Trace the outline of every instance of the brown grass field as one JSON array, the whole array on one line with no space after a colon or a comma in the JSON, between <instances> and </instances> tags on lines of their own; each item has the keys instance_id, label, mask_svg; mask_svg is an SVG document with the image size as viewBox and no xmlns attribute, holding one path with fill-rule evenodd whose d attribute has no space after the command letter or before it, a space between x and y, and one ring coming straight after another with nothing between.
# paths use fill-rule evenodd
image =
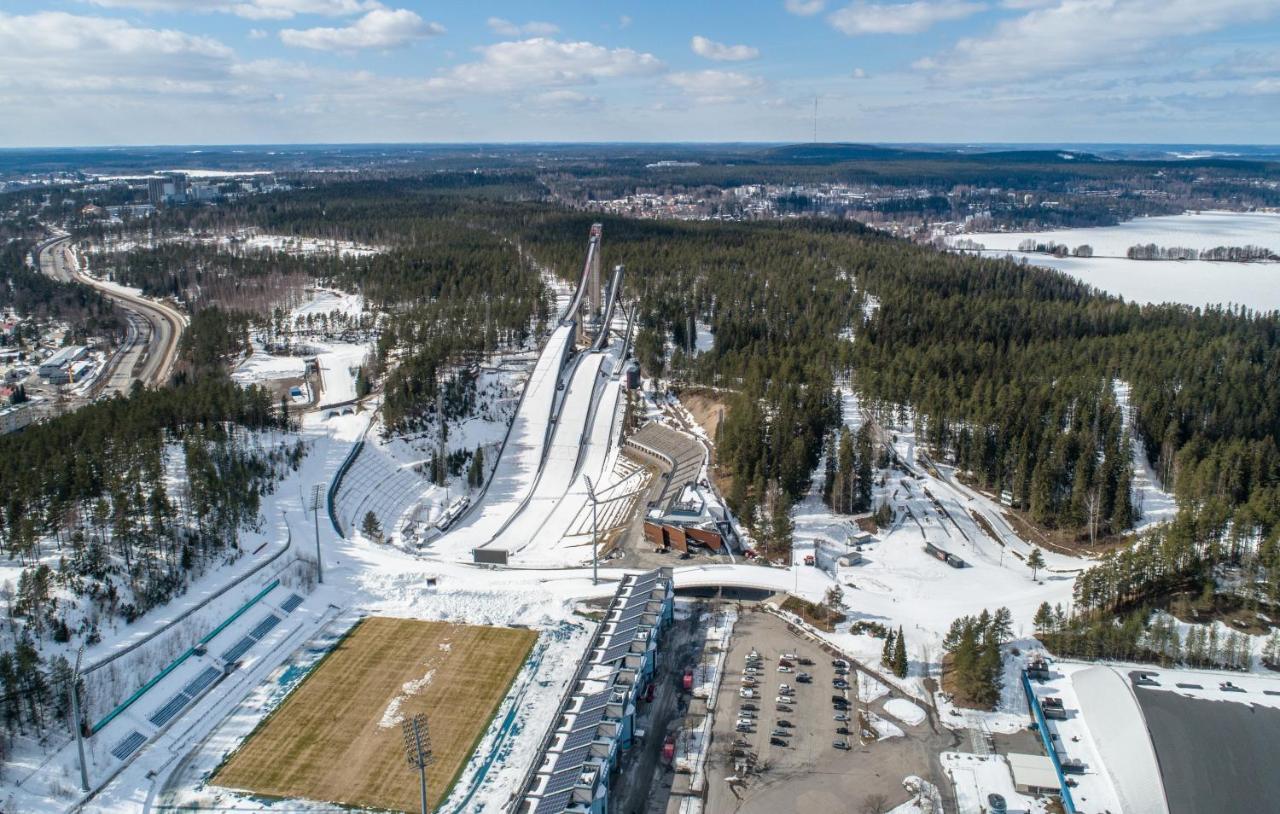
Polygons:
<instances>
[{"instance_id":1,"label":"brown grass field","mask_svg":"<svg viewBox=\"0 0 1280 814\"><path fill-rule=\"evenodd\" d=\"M373 617L357 625L221 766L211 781L216 785L277 798L304 798L358 807L414 812L419 808L418 773L407 765L394 701L399 698L398 714L408 717L421 711L427 714L436 763L428 768L428 798L432 808L442 801L460 773L538 637L535 631Z\"/></svg>"}]
</instances>

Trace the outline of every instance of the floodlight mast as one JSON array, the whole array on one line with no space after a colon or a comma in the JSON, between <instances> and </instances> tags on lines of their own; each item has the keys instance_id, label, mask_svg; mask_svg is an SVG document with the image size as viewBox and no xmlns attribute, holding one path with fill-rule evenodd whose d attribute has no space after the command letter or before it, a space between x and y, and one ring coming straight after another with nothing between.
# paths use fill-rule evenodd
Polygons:
<instances>
[{"instance_id":1,"label":"floodlight mast","mask_svg":"<svg viewBox=\"0 0 1280 814\"><path fill-rule=\"evenodd\" d=\"M317 577L318 584L323 584L323 575L319 534L318 527L318 513L322 500L322 495L323 485L318 483L313 485L310 505L313 515L313 523L315 535Z\"/></svg>"},{"instance_id":2,"label":"floodlight mast","mask_svg":"<svg viewBox=\"0 0 1280 814\"><path fill-rule=\"evenodd\" d=\"M410 767L418 769L420 776L421 814L428 814L426 772L426 767L435 761L430 742L426 713L418 713L402 722L402 732L404 740L406 758Z\"/></svg>"},{"instance_id":3,"label":"floodlight mast","mask_svg":"<svg viewBox=\"0 0 1280 814\"><path fill-rule=\"evenodd\" d=\"M592 550L593 554L592 561L592 575L593 585L598 585L598 540L597 517L597 507L598 501L590 477L584 474L583 478L592 507Z\"/></svg>"}]
</instances>

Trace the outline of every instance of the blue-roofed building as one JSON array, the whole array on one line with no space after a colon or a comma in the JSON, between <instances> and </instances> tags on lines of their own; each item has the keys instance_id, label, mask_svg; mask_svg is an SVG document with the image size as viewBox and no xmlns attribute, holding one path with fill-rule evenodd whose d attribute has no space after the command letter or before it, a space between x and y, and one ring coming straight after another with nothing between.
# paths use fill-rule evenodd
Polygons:
<instances>
[{"instance_id":1,"label":"blue-roofed building","mask_svg":"<svg viewBox=\"0 0 1280 814\"><path fill-rule=\"evenodd\" d=\"M674 587L671 569L665 568L646 573L628 575L623 579L562 703L552 730L547 734L538 758L522 790L519 814L608 814L609 785L623 753L632 746L637 702L653 679L660 655L660 642L673 617Z\"/></svg>"}]
</instances>

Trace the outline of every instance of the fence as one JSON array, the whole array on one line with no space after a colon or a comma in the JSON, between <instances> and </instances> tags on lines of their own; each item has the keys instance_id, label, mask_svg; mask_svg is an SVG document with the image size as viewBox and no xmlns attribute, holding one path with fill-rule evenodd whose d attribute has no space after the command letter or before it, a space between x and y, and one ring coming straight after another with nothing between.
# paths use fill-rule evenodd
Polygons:
<instances>
[{"instance_id":1,"label":"fence","mask_svg":"<svg viewBox=\"0 0 1280 814\"><path fill-rule=\"evenodd\" d=\"M1040 704L1025 670L1021 671L1021 679L1028 703L1040 733L1043 744L1054 767L1055 772L1060 785L1062 800L1066 814L1077 814L1073 799L1060 760Z\"/></svg>"}]
</instances>

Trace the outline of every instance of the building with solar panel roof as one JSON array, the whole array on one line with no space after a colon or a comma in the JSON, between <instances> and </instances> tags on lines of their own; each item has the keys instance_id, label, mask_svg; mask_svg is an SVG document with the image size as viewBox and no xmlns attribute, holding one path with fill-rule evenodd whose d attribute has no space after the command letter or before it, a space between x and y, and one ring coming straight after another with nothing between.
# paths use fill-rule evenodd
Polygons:
<instances>
[{"instance_id":1,"label":"building with solar panel roof","mask_svg":"<svg viewBox=\"0 0 1280 814\"><path fill-rule=\"evenodd\" d=\"M609 780L622 755L632 744L637 701L647 689L655 673L662 634L673 620L674 586L670 567L627 576L623 579L561 705L552 730L547 734L532 772L526 780L517 814L603 814L608 811Z\"/></svg>"}]
</instances>

